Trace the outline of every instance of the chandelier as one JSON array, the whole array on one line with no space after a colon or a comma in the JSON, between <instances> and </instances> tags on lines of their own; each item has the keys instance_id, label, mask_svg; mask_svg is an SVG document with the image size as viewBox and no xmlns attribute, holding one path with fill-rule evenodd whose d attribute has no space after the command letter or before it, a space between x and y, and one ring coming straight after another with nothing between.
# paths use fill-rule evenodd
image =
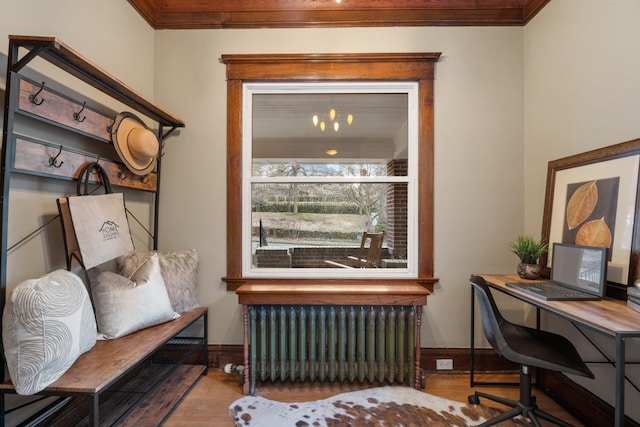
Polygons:
<instances>
[{"instance_id":1,"label":"chandelier","mask_svg":"<svg viewBox=\"0 0 640 427\"><path fill-rule=\"evenodd\" d=\"M317 113L312 116L312 120L314 127L319 127L322 132L324 132L328 124L333 127L334 131L337 132L339 131L341 121L346 121L347 125L351 125L355 117L350 113L346 114L346 119L344 119L342 113L331 108L327 114L317 114Z\"/></svg>"}]
</instances>

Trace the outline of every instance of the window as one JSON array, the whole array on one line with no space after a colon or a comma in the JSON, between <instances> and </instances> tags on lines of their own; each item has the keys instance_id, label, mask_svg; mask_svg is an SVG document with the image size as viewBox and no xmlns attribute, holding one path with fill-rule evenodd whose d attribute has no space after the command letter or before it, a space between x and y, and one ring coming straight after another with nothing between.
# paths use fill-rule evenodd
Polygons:
<instances>
[{"instance_id":1,"label":"window","mask_svg":"<svg viewBox=\"0 0 640 427\"><path fill-rule=\"evenodd\" d=\"M232 290L242 283L267 283L271 280L324 279L403 281L434 283L433 272L433 66L440 54L256 55L224 55L221 60L227 64L228 90L227 275L224 279ZM346 264L348 252L358 255L363 232L385 232L380 261L368 268L342 268L331 264ZM377 107L380 122L400 112L402 125L395 125L391 138L373 125L363 126Z\"/></svg>"},{"instance_id":2,"label":"window","mask_svg":"<svg viewBox=\"0 0 640 427\"><path fill-rule=\"evenodd\" d=\"M243 276L276 277L292 276L299 277L416 277L415 209L416 205L417 147L417 82L379 82L375 83L338 83L312 84L246 83L244 87L243 175L246 179L243 188ZM363 232L384 233L381 252L371 253L369 240L361 247Z\"/></svg>"}]
</instances>

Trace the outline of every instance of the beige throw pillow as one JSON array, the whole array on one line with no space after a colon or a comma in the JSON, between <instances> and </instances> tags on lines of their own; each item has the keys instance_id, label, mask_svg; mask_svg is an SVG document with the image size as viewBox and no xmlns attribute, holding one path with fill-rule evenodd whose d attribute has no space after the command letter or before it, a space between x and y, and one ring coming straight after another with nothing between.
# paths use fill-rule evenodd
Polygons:
<instances>
[{"instance_id":1,"label":"beige throw pillow","mask_svg":"<svg viewBox=\"0 0 640 427\"><path fill-rule=\"evenodd\" d=\"M117 338L147 327L162 323L180 317L172 308L160 270L158 256L154 255L144 263L128 278L113 272L95 268L87 271L90 281L98 329L105 339Z\"/></svg>"}]
</instances>

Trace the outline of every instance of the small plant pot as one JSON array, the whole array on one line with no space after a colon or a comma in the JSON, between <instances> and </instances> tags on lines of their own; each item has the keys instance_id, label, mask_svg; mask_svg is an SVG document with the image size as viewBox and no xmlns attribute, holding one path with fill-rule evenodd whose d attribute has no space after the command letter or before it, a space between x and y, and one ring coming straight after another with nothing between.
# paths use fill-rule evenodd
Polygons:
<instances>
[{"instance_id":1,"label":"small plant pot","mask_svg":"<svg viewBox=\"0 0 640 427\"><path fill-rule=\"evenodd\" d=\"M530 280L534 280L539 278L542 271L542 266L538 264L532 264L520 263L517 267L517 272L519 276L524 279Z\"/></svg>"}]
</instances>

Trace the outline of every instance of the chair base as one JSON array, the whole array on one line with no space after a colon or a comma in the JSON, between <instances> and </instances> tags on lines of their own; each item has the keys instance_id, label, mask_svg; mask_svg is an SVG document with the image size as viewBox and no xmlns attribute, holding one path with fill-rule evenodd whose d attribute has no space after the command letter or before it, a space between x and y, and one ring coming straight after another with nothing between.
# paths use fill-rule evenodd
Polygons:
<instances>
[{"instance_id":1,"label":"chair base","mask_svg":"<svg viewBox=\"0 0 640 427\"><path fill-rule=\"evenodd\" d=\"M481 392L475 392L474 395L469 396L469 403L474 404L479 404L479 398L481 397L512 407L512 409L503 413L502 414L479 425L478 427L488 427L521 415L529 420L537 427L541 427L539 418L563 427L572 427L572 425L538 408L535 402L534 396L530 405L526 405L519 401L505 398Z\"/></svg>"},{"instance_id":2,"label":"chair base","mask_svg":"<svg viewBox=\"0 0 640 427\"><path fill-rule=\"evenodd\" d=\"M484 427L491 426L520 415L528 419L537 427L541 427L538 417L561 427L572 427L572 425L546 412L539 409L536 403L536 398L532 394L531 378L528 367L523 365L520 371L520 393L519 400L510 399L477 391L468 397L469 404L480 404L479 398L482 397L502 404L513 408L496 417L487 421L478 427Z\"/></svg>"}]
</instances>

